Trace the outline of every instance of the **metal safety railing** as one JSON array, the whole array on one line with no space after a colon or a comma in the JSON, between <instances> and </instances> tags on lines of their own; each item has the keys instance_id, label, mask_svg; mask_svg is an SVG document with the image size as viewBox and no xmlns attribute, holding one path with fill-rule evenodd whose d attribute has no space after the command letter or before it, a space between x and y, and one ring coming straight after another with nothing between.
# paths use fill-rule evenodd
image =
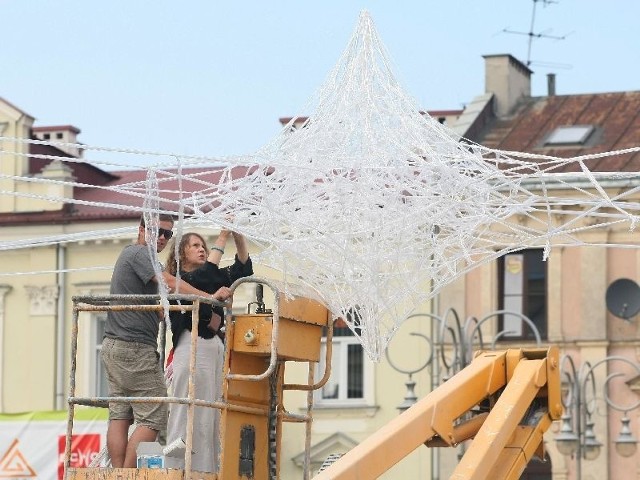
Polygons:
<instances>
[{"instance_id":1,"label":"metal safety railing","mask_svg":"<svg viewBox=\"0 0 640 480\"><path fill-rule=\"evenodd\" d=\"M333 331L332 322L328 322L325 365L325 370L320 380L314 384L314 365L309 361L308 384L283 384L283 390L308 390L306 414L293 414L285 410L274 412L268 407L255 407L233 404L223 401L209 401L195 398L195 373L199 306L203 302L218 306L226 307L226 321L228 325L234 320L230 305L205 297L182 294L171 294L164 297L157 295L93 295L72 297L73 311L71 332L68 410L64 463L65 480L70 467L72 439L75 410L76 405L107 408L110 402L135 403L172 403L188 405L185 445L185 479L191 479L191 460L193 441L194 408L198 406L228 410L267 417L275 414L285 422L305 423L305 478L309 478L310 460L310 447L313 399L312 391L322 387L329 380L331 361L331 342ZM188 390L187 397L105 397L101 396L89 397L76 396L77 354L81 312L125 311L156 311L159 315L166 311L192 311L191 346ZM280 321L278 303L280 290L268 280L256 277L246 277L236 281L231 287L232 292L241 284L249 282L267 285L272 289L275 300L272 315L272 336L270 340L269 363L262 374L252 375L232 374L224 371L224 381L235 380L255 382L265 379L275 372L278 361L277 353L278 331ZM158 348L163 360L166 346L166 324L160 331ZM192 302L188 304L176 304L171 302ZM228 351L224 358L227 366Z\"/></svg>"}]
</instances>

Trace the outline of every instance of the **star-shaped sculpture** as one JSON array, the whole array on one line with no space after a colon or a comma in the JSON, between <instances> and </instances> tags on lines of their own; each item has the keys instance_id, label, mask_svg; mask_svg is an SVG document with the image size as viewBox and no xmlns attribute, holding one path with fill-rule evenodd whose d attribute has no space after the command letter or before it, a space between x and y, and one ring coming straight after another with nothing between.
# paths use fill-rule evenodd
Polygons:
<instances>
[{"instance_id":1,"label":"star-shaped sculpture","mask_svg":"<svg viewBox=\"0 0 640 480\"><path fill-rule=\"evenodd\" d=\"M461 138L421 111L392 74L391 63L368 14L363 11L349 45L308 108L313 113L300 129L294 118L274 140L253 155L218 159L218 167L211 168L212 159L179 158L149 168L148 177L108 186L92 187L63 179L64 185L77 187L73 198L47 198L52 201L74 204L77 209L108 206L103 194L116 192L120 197L110 208L123 210L142 203L146 215L178 211L181 220L178 231L189 225L233 228L263 247L255 261L281 272L285 290L307 295L324 303L336 317L343 317L360 340L370 358L377 361L398 326L448 284L476 266L509 252L530 247L544 247L547 255L553 245L586 245L580 233L625 222L633 230L638 218L638 174L607 173L608 180L617 176L631 179L628 187L611 194L599 182L600 175L588 169L589 158L562 159L522 153L493 151ZM0 243L2 249L113 236L113 231L41 239ZM61 182L45 178L25 177L23 183ZM40 155L58 162L82 160ZM570 162L574 173L558 173ZM620 152L604 152L600 158Z\"/></svg>"},{"instance_id":2,"label":"star-shaped sculpture","mask_svg":"<svg viewBox=\"0 0 640 480\"><path fill-rule=\"evenodd\" d=\"M551 246L551 240L576 243L565 228L556 229L553 220L538 213L560 212L547 198L536 195L523 186L524 181L547 182L558 162L517 159L465 142L423 112L398 84L369 14L364 12L345 52L318 93L315 111L301 128L295 129L293 119L277 138L253 156L231 160L217 184L202 190L188 202L201 222L221 224L231 212L235 219L232 227L263 245L259 261L282 272L286 283L302 286L302 291L326 304L334 314L345 318L372 359L379 359L389 339L402 321L446 285L476 265L511 250L536 245ZM519 215L532 217L539 227L523 226L512 220ZM240 165L251 166L242 176L233 172ZM597 204L607 203L610 199L598 198Z\"/></svg>"}]
</instances>

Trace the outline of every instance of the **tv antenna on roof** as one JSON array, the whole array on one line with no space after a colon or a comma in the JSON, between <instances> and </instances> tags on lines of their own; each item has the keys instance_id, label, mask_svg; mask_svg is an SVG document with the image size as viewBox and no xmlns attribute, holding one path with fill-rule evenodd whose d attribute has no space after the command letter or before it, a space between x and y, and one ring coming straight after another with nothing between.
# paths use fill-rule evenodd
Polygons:
<instances>
[{"instance_id":1,"label":"tv antenna on roof","mask_svg":"<svg viewBox=\"0 0 640 480\"><path fill-rule=\"evenodd\" d=\"M545 6L555 3L560 3L556 0L533 0L533 6L531 18L530 28L528 32L516 31L507 29L503 29L504 33L523 35L528 35L528 45L526 65L530 66L532 62L531 59L531 52L533 40L543 38L558 40L564 40L568 35L559 36L551 35L544 32L535 33L534 28L536 17L536 8L538 3L542 3Z\"/></svg>"}]
</instances>

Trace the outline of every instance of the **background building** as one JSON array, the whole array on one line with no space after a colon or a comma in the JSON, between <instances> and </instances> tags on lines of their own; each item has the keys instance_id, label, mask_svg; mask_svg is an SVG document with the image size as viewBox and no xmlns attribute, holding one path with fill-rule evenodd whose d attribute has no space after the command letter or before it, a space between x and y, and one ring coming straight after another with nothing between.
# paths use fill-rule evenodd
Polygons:
<instances>
[{"instance_id":1,"label":"background building","mask_svg":"<svg viewBox=\"0 0 640 480\"><path fill-rule=\"evenodd\" d=\"M101 187L145 181L146 170L103 171L84 160L81 146L21 143L20 139L37 139L75 143L80 130L72 126L34 127L34 118L0 98L0 135L17 140L0 140L0 190L18 194L0 196L0 223L4 241L14 241L17 247L0 253L0 413L66 409L72 295L107 294L112 266L123 246L135 239L140 214L135 209L144 199L121 196ZM610 354L638 360L638 324L609 315L605 303L606 288L617 278L637 279L640 259L637 249L585 247L554 247L547 262L538 248L514 252L478 268L444 290L435 304L418 306L416 312L442 314L451 306L464 318L481 318L494 311L503 309L528 315L542 335L542 343L556 343L579 364L586 361L596 362ZM463 111L429 112L462 136L487 147L568 157L640 146L640 91L558 96L555 77L550 75L548 96L532 98L530 86L531 70L509 54L485 56L485 92L471 101ZM406 393L405 378L385 359L376 365L370 362L349 330L338 323L334 343L334 370L329 383L316 394L311 453L314 470L332 453L345 452L396 415ZM605 405L600 392L594 417L596 434L602 443L602 452L596 460L583 462L583 469L595 478L627 478L630 471L637 477L640 456L620 457L610 445L619 430L621 413ZM104 317L98 314L81 319L77 394L89 396L105 394L105 383L99 359ZM423 448L388 473L384 478L448 478L457 450L434 453ZM415 332L431 335L432 325L416 317L405 324L389 346L395 365L408 370L429 356L429 346L408 334ZM484 337L489 342L500 330L510 330L498 341L499 346L534 345L530 328L519 319L503 314L483 324ZM631 182L613 175L616 171L639 172L640 155L636 153L591 161L589 168L613 174L602 186L613 196ZM283 438L282 479L300 478L304 446L304 427L290 424ZM559 426L547 434L546 445L551 461L539 478L575 478L576 459L561 455L553 440ZM637 233L621 223L583 234L586 244L634 244ZM57 235L102 230L113 231L113 238L58 244L46 240ZM414 376L418 398L431 390L433 372L426 368ZM616 385L611 397L623 404L633 404L638 396L625 385ZM285 398L286 408L295 413L303 412L306 395L293 392ZM249 285L236 296L234 307L243 312L255 294ZM597 384L602 385L608 374L626 368L608 365L594 372ZM289 369L287 383L305 382L305 367ZM40 238L38 248L20 248L21 240ZM638 432L638 411L631 411L631 431ZM51 199L76 198L87 203L68 205ZM19 182L24 175L46 179L50 182ZM256 275L273 277L277 275L256 265ZM216 169L203 172L209 182L216 181ZM217 232L203 232L212 240ZM187 182L183 189L198 188ZM55 161L52 156L72 161ZM118 204L120 208L98 206ZM295 124L300 129L305 118Z\"/></svg>"},{"instance_id":2,"label":"background building","mask_svg":"<svg viewBox=\"0 0 640 480\"><path fill-rule=\"evenodd\" d=\"M621 278L638 279L640 257L637 249L559 246L551 249L549 259L544 262L542 249L528 249L506 255L495 262L479 267L445 290L440 297L440 305L455 307L463 316L481 318L488 312L505 309L525 314L535 323L545 343L560 345L561 353L570 355L578 365L588 362L593 364L608 356L622 356L637 363L639 342L637 317L626 321L607 312L605 298L608 285ZM640 92L620 92L573 95L558 95L555 75L548 75L548 96L532 97L530 85L531 70L510 55L485 55L485 93L472 100L454 127L457 132L472 141L494 149L535 153L559 157L574 157L640 146ZM594 461L582 460L583 478L637 478L639 456L621 457L611 444L620 431L622 413L606 405L602 388L608 374L622 371L634 378L633 369L621 362L612 362L594 369L597 399L593 418L597 438L602 444L600 455ZM636 152L585 161L590 171L611 172L611 176L600 183L611 197L630 190L640 179L619 179L615 172L640 172L640 154ZM629 223L609 225L605 228L580 230L582 226L607 221L603 219L591 218L576 226L576 236L589 244L636 244L639 236ZM487 323L487 338L501 330L511 330L500 340L499 345L531 344L533 336L530 328L516 317L500 314L494 322ZM551 460L553 476L532 478L576 478L577 459L560 454L554 441L559 425L546 434L546 447ZM633 406L639 398L624 382L611 382L610 395L620 405ZM632 433L638 433L638 410L630 413ZM638 200L638 194L632 194L624 198L630 205ZM526 224L530 220L523 217L515 220ZM575 179L572 184L579 185L580 179ZM565 169L557 172L570 173Z\"/></svg>"}]
</instances>

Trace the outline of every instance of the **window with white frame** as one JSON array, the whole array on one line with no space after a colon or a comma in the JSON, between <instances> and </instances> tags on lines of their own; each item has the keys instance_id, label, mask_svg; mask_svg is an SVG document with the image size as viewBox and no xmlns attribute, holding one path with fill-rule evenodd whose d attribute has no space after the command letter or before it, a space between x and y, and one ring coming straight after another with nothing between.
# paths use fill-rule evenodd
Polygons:
<instances>
[{"instance_id":1,"label":"window with white frame","mask_svg":"<svg viewBox=\"0 0 640 480\"><path fill-rule=\"evenodd\" d=\"M368 405L373 404L373 366L367 360L363 349L358 339L343 320L339 318L334 323L331 363L331 376L325 385L315 393L315 401L317 405L332 406ZM322 339L321 358L318 367L317 379L325 372L326 342L326 328Z\"/></svg>"},{"instance_id":2,"label":"window with white frame","mask_svg":"<svg viewBox=\"0 0 640 480\"><path fill-rule=\"evenodd\" d=\"M542 339L546 339L547 333L547 265L543 258L543 249L528 249L517 252L507 254L498 259L499 289L499 309L527 316L533 322L540 334ZM518 316L506 313L499 318L499 329L505 331L504 339L535 339L533 330Z\"/></svg>"},{"instance_id":3,"label":"window with white frame","mask_svg":"<svg viewBox=\"0 0 640 480\"><path fill-rule=\"evenodd\" d=\"M102 344L107 316L107 311L81 312L79 319L78 339L82 358L78 358L79 366L83 364L87 368L82 370L83 374L82 390L86 389L87 393L92 396L108 396L108 384L101 357ZM109 294L109 282L89 282L74 284L80 294L88 296L101 296Z\"/></svg>"}]
</instances>

